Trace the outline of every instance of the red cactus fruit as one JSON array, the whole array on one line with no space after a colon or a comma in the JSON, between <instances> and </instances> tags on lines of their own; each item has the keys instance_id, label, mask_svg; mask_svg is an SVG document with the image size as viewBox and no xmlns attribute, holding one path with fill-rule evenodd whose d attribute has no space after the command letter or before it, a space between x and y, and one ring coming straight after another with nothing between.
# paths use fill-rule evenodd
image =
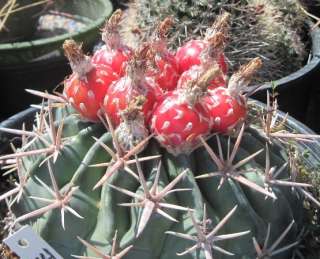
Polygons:
<instances>
[{"instance_id":1,"label":"red cactus fruit","mask_svg":"<svg viewBox=\"0 0 320 259\"><path fill-rule=\"evenodd\" d=\"M168 31L171 27L173 22L173 17L167 17L158 25L151 41L151 45L150 52L149 56L150 62L147 72L147 76L154 78L155 82L158 83L159 87L165 91L169 91L175 89L179 78L178 68L174 53L173 55L169 50L167 46L166 35Z\"/></svg>"},{"instance_id":2,"label":"red cactus fruit","mask_svg":"<svg viewBox=\"0 0 320 259\"><path fill-rule=\"evenodd\" d=\"M95 64L102 64L110 66L114 72L121 76L124 75L126 69L126 65L132 54L132 50L126 45L121 42L121 36L120 38L119 28L123 13L119 8L113 14L106 23L102 33L102 40L106 43L103 47L95 52L91 61Z\"/></svg>"},{"instance_id":3,"label":"red cactus fruit","mask_svg":"<svg viewBox=\"0 0 320 259\"><path fill-rule=\"evenodd\" d=\"M246 97L242 94L250 82L253 74L255 73L257 69L261 67L262 63L260 58L255 58L246 65L240 68L240 70L231 77L227 88L221 87L215 89L209 92L210 94L205 97L205 102L208 108L213 122L212 125L212 130L216 132L223 133L229 133L233 131L239 125L245 120L247 113L247 102Z\"/></svg>"},{"instance_id":4,"label":"red cactus fruit","mask_svg":"<svg viewBox=\"0 0 320 259\"><path fill-rule=\"evenodd\" d=\"M228 22L230 15L227 13L220 15L212 26L212 27L207 30L205 38L200 40L191 40L186 43L177 50L176 57L180 73L189 70L192 66L197 65L208 62L208 59L212 59L220 65L220 68L223 73L226 74L228 69L226 59L223 51L224 47L221 44L218 49L213 40L211 39L215 38L217 33L224 35L226 37L228 29ZM205 51L208 55L204 53ZM214 55L211 53L214 52Z\"/></svg>"},{"instance_id":5,"label":"red cactus fruit","mask_svg":"<svg viewBox=\"0 0 320 259\"><path fill-rule=\"evenodd\" d=\"M157 106L153 113L151 121L151 129L159 143L167 149L171 153L176 155L182 153L190 153L199 143L198 137L209 133L211 125L210 115L207 106L204 104L203 99L207 94L206 89L210 81L220 72L219 68L217 66L205 72L195 81L189 81L189 87L178 89L168 93L162 103Z\"/></svg>"},{"instance_id":6,"label":"red cactus fruit","mask_svg":"<svg viewBox=\"0 0 320 259\"><path fill-rule=\"evenodd\" d=\"M106 93L109 86L113 81L118 79L118 77L113 71L111 67L104 65L95 65L91 63L91 58L83 53L81 46L72 40L66 40L63 45L65 54L69 60L73 73L64 81L64 94L73 107L86 119L92 121L98 121L98 117L97 115Z\"/></svg>"},{"instance_id":7,"label":"red cactus fruit","mask_svg":"<svg viewBox=\"0 0 320 259\"><path fill-rule=\"evenodd\" d=\"M144 114L145 122L148 122L152 112L156 99L156 91L157 85L150 79L145 79L145 72L147 60L146 56L149 50L149 45L145 45L141 47L141 49L137 50L135 54L130 61L127 68L127 72L125 76L121 78L110 86L104 100L103 106L105 111L108 114L115 128L120 124L120 112L128 108L129 103L137 97L141 95L145 96L146 100L142 107L142 113Z\"/></svg>"}]
</instances>

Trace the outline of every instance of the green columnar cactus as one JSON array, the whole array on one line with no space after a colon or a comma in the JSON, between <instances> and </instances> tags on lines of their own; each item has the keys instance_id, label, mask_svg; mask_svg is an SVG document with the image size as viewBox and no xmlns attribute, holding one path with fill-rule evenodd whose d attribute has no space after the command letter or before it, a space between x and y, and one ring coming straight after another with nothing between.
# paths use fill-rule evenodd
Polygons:
<instances>
[{"instance_id":1,"label":"green columnar cactus","mask_svg":"<svg viewBox=\"0 0 320 259\"><path fill-rule=\"evenodd\" d=\"M23 146L12 155L2 156L1 161L15 158L20 182L14 190L1 196L1 199L12 197L12 209L17 217L14 223L29 224L66 259L76 255L80 258L89 258L113 254L114 258L188 258L227 258L233 254L235 258L291 258L300 241L299 237L305 218L303 203L309 185L295 182L290 161L286 151L287 144L283 140L286 135L276 130L277 123L265 128L267 121L272 119L272 115L261 110L257 111L266 116L263 121L242 128L237 138L218 136L206 140L202 139L203 146L189 155L174 156L167 152L154 140L149 140L149 144L141 153L137 154L141 148L137 147L127 155L117 152L117 141L112 138L112 128L107 131L103 124L84 123L71 109L54 108L50 101L48 107L42 108L36 119L36 124L32 132L3 129L23 136ZM106 183L97 188L97 183L106 173L106 165L109 176ZM297 135L297 139L311 137ZM110 173L110 168L117 169ZM116 233L117 240L112 239Z\"/></svg>"}]
</instances>

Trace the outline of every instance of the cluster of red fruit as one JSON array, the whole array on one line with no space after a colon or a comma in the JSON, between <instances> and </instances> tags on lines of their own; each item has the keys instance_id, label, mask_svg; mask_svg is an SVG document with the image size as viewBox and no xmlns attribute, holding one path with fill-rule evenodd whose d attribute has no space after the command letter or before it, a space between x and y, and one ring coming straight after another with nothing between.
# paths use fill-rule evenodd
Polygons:
<instances>
[{"instance_id":1,"label":"cluster of red fruit","mask_svg":"<svg viewBox=\"0 0 320 259\"><path fill-rule=\"evenodd\" d=\"M227 133L245 119L247 111L246 100L242 92L249 83L253 73L262 65L259 58L254 59L244 66L226 82L227 65L224 53L224 49L228 31L228 25L229 13L222 14L207 31L204 39L192 40L184 44L174 53L168 50L166 35L173 22L173 18L167 18L158 25L150 39L134 51L122 42L119 31L119 25L122 15L121 11L117 10L107 22L102 35L105 45L91 57L84 55L80 46L71 40L65 42L64 49L74 73L65 81L64 93L68 100L83 117L91 121L99 121L98 114L102 112L108 117L124 145L132 144L146 137L149 131L153 133L160 144L167 148L169 152L176 154L191 152L197 145L199 136L204 136L212 132Z\"/></svg>"}]
</instances>

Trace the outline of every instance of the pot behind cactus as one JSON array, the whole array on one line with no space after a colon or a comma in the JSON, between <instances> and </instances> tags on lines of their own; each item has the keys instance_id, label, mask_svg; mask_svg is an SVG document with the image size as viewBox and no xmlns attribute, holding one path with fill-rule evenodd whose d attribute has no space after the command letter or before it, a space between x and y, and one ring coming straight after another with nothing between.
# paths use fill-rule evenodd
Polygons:
<instances>
[{"instance_id":1,"label":"pot behind cactus","mask_svg":"<svg viewBox=\"0 0 320 259\"><path fill-rule=\"evenodd\" d=\"M29 88L42 90L55 88L64 78L69 72L66 59L65 59L61 48L63 41L69 38L74 38L83 43L86 51L91 50L98 41L99 37L98 33L100 28L106 19L112 12L112 3L108 0L81 1L73 0L67 1L55 1L55 7L57 11L74 15L76 19L80 19L80 21L84 22L84 26L76 32L65 33L44 38L35 38L20 42L0 43L0 79L2 83L3 94L2 94L4 102L1 103L0 118L4 119L28 107L29 104L38 101L31 96L25 96L24 89ZM23 28L24 31L32 27L32 24L19 20L19 26L16 28ZM13 95L16 98L14 104L9 100ZM23 15L23 19L32 17ZM35 9L30 7L30 11Z\"/></svg>"},{"instance_id":2,"label":"pot behind cactus","mask_svg":"<svg viewBox=\"0 0 320 259\"><path fill-rule=\"evenodd\" d=\"M22 41L30 39L32 35L36 30L37 23L38 17L38 13L42 10L42 6L36 6L34 7L25 9L16 13L11 13L5 23L5 30L3 27L0 33L0 43L9 43ZM35 2L31 0L18 0L15 4L21 7L30 5ZM9 1L5 0L0 0L0 7L3 7Z\"/></svg>"}]
</instances>

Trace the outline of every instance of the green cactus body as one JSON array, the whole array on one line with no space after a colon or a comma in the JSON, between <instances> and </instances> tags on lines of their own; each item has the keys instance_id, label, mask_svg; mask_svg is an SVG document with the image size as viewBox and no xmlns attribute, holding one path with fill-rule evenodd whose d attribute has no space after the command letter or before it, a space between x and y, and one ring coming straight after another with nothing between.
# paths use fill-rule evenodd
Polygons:
<instances>
[{"instance_id":1,"label":"green cactus body","mask_svg":"<svg viewBox=\"0 0 320 259\"><path fill-rule=\"evenodd\" d=\"M77 236L87 241L103 253L110 254L113 235L117 232L120 249L134 245L124 258L131 259L206 258L202 250L198 248L195 252L179 257L178 254L196 243L164 233L170 231L196 235L195 228L188 212L168 209L163 210L179 222L173 222L156 213L152 215L140 236L136 237L137 229L143 208L118 206L122 203L138 202L137 200L114 189L110 185L117 186L137 194L143 195L143 191L138 181L122 169L112 175L107 184L93 191L93 187L105 172L105 168L89 167L94 164L108 162L112 159L99 143L101 142L113 149L112 137L102 125L81 122L76 116L69 113L62 115L56 115L57 124L64 117L63 137L67 138L55 163L51 164L61 194L78 185L68 205L84 218L77 218L66 210L65 217L65 231L61 225L61 217L59 208L24 222L29 224L55 249L65 258L72 258L71 255L86 256L97 256L94 252L78 241ZM209 226L213 228L236 204L238 208L218 234L226 234L245 231L251 232L236 239L217 241L216 245L234 254L234 258L249 259L257 257L252 240L254 236L259 244L263 244L267 234L268 223L271 227L269 242L270 246L294 219L294 225L278 246L284 247L295 242L302 227L303 214L302 201L299 193L289 187L274 187L273 191L278 199L274 200L231 179L227 179L218 191L217 190L221 177L198 179L194 178L204 173L215 172L217 168L203 146L189 155L180 155L176 157L168 153L155 141L151 140L147 147L139 156L161 154L162 165L157 188L161 190L184 171L186 175L176 184L175 189L191 189L171 193L164 198L165 202L192 209L196 219L200 221L204 214L203 206L206 205L207 216L210 220ZM28 197L33 196L51 199L51 194L37 179L52 187L46 163L40 164L46 156L37 156L22 158L24 166L23 174L31 172L24 190L24 194L19 202L14 205L13 209L17 217L44 207L46 203ZM236 162L265 147L266 140L255 128L247 128L235 158ZM265 150L241 168L246 169L245 178L263 187L265 164ZM282 145L275 142L270 147L270 163L274 166L281 167L288 159L284 154ZM141 162L147 184L150 188L155 180L159 159ZM271 258L291 258L293 247ZM227 152L228 141L226 137L221 137L222 152ZM208 141L209 146L218 153L217 141L213 138ZM41 140L36 140L29 149L42 148L44 144ZM230 258L222 253L213 251L213 258ZM279 178L288 178L290 174L287 166ZM136 172L136 165L131 163L130 168ZM93 137L99 138L98 143Z\"/></svg>"}]
</instances>

